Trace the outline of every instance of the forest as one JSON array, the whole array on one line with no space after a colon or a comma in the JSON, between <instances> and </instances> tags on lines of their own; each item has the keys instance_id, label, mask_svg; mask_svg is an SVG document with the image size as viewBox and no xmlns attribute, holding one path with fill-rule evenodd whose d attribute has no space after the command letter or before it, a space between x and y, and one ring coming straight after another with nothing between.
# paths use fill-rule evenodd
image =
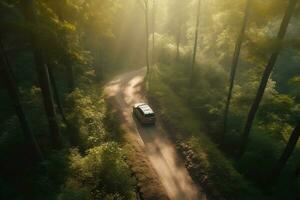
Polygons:
<instances>
[{"instance_id":1,"label":"forest","mask_svg":"<svg viewBox=\"0 0 300 200\"><path fill-rule=\"evenodd\" d=\"M196 200L208 199L215 200L300 199L300 2L296 0L86 0L0 0L0 199L7 200ZM148 103L154 109L156 121L154 127L143 126L132 112L132 106L142 102Z\"/></svg>"}]
</instances>

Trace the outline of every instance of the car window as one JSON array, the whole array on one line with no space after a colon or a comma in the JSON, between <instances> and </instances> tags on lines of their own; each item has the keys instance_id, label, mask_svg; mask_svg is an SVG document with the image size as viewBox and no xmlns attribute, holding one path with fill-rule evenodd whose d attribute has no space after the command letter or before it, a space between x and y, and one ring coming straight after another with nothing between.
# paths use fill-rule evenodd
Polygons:
<instances>
[{"instance_id":1,"label":"car window","mask_svg":"<svg viewBox=\"0 0 300 200\"><path fill-rule=\"evenodd\" d=\"M145 116L150 118L155 116L154 113L149 113L151 114L145 114L147 115Z\"/></svg>"},{"instance_id":2,"label":"car window","mask_svg":"<svg viewBox=\"0 0 300 200\"><path fill-rule=\"evenodd\" d=\"M139 106L137 109L140 114L144 115L144 114L141 108Z\"/></svg>"}]
</instances>

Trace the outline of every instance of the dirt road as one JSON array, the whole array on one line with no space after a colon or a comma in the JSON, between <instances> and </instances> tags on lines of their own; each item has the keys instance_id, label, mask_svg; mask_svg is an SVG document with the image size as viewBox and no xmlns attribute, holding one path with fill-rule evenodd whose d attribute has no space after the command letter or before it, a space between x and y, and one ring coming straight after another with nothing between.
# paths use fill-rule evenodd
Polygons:
<instances>
[{"instance_id":1,"label":"dirt road","mask_svg":"<svg viewBox=\"0 0 300 200\"><path fill-rule=\"evenodd\" d=\"M159 119L154 127L143 127L132 117L132 105L139 102L148 102L142 95L141 86L146 70L144 68L135 71L120 75L106 85L105 90L106 94L111 98L114 99L114 105L122 114L122 119L128 127L133 130L133 134L137 137L140 144L143 147L152 166L156 172L167 194L171 200L198 200L206 199L205 194L199 191L197 187L189 175L182 161L177 155L175 147L168 138L165 131L162 127Z\"/></svg>"}]
</instances>

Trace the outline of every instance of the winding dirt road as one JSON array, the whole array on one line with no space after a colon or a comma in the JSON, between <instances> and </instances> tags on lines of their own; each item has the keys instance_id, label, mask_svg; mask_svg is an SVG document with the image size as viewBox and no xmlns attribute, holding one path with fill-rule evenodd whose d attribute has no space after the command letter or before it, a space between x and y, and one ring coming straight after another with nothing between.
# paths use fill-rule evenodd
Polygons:
<instances>
[{"instance_id":1,"label":"winding dirt road","mask_svg":"<svg viewBox=\"0 0 300 200\"><path fill-rule=\"evenodd\" d=\"M147 102L141 90L141 86L146 70L144 68L138 70L120 75L106 85L105 92L109 98L114 99L113 105L122 115L122 119L128 128L135 130L133 133L140 145L144 148L148 158L153 168L157 174L168 196L172 200L198 200L207 199L204 193L200 191L189 175L185 167L183 162L179 157L176 152L175 146L168 138L165 131L161 125L159 119L155 127L143 127L132 117L132 105L139 102Z\"/></svg>"}]
</instances>

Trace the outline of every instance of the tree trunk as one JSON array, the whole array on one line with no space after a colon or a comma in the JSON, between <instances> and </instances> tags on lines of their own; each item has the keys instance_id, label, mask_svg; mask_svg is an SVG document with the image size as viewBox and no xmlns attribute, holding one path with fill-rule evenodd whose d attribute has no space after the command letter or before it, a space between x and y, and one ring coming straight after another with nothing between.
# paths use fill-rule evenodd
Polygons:
<instances>
[{"instance_id":1,"label":"tree trunk","mask_svg":"<svg viewBox=\"0 0 300 200\"><path fill-rule=\"evenodd\" d=\"M1 54L0 71L2 76L1 80L2 79L10 97L11 101L13 105L19 120L21 128L23 132L26 145L29 145L30 153L33 156L31 157L43 162L43 156L39 146L30 128L22 106L21 103L19 95L19 90L14 79L11 68L10 67L9 62L4 49L1 39L0 40L0 50Z\"/></svg>"},{"instance_id":2,"label":"tree trunk","mask_svg":"<svg viewBox=\"0 0 300 200\"><path fill-rule=\"evenodd\" d=\"M276 50L271 56L269 61L265 69L254 101L249 112L247 120L245 125L240 148L238 154L238 158L242 157L246 149L248 142L250 131L256 114L260 103L261 101L271 73L273 69L277 59L279 55L279 50ZM290 0L289 4L282 21L279 32L278 31L277 39L281 41L283 40L286 33L291 18L296 6L298 0Z\"/></svg>"},{"instance_id":3,"label":"tree trunk","mask_svg":"<svg viewBox=\"0 0 300 200\"><path fill-rule=\"evenodd\" d=\"M52 67L49 64L48 67L49 75L50 79L53 93L53 96L57 106L57 109L62 118L65 123L67 122L65 117L62 105L59 97L59 93L57 87L56 81L53 73Z\"/></svg>"},{"instance_id":4,"label":"tree trunk","mask_svg":"<svg viewBox=\"0 0 300 200\"><path fill-rule=\"evenodd\" d=\"M300 124L299 122L293 131L286 146L286 147L277 163L273 169L270 177L272 182L276 181L279 176L281 173L287 162L294 150L296 146L300 136Z\"/></svg>"},{"instance_id":5,"label":"tree trunk","mask_svg":"<svg viewBox=\"0 0 300 200\"><path fill-rule=\"evenodd\" d=\"M44 105L48 121L49 127L50 132L53 146L57 148L59 148L61 144L60 143L60 132L57 120L54 102L51 89L49 76L48 69L46 65L43 61L42 56L35 50L34 49L34 53L36 64L36 70L38 75L39 83L42 93Z\"/></svg>"},{"instance_id":6,"label":"tree trunk","mask_svg":"<svg viewBox=\"0 0 300 200\"><path fill-rule=\"evenodd\" d=\"M52 94L50 83L48 70L44 59L42 54L42 50L39 47L37 39L32 34L31 38L31 43L33 51L34 58L35 60L36 70L38 77L39 85L41 89L42 93L43 101L48 121L51 138L52 143L55 148L61 148L60 136L60 132L56 116L55 108L53 99ZM33 0L23 0L21 1L24 11L24 16L26 20L38 26L38 24L34 8L34 4Z\"/></svg>"},{"instance_id":7,"label":"tree trunk","mask_svg":"<svg viewBox=\"0 0 300 200\"><path fill-rule=\"evenodd\" d=\"M68 91L70 94L74 89L75 85L74 80L74 73L72 65L69 62L66 66L66 75L67 79Z\"/></svg>"},{"instance_id":8,"label":"tree trunk","mask_svg":"<svg viewBox=\"0 0 300 200\"><path fill-rule=\"evenodd\" d=\"M156 0L153 0L153 7L152 22L152 65L156 64L155 63L155 22L156 6Z\"/></svg>"},{"instance_id":9,"label":"tree trunk","mask_svg":"<svg viewBox=\"0 0 300 200\"><path fill-rule=\"evenodd\" d=\"M145 20L146 36L146 64L147 68L146 79L148 79L149 74L150 70L149 55L149 9L148 0L145 0Z\"/></svg>"},{"instance_id":10,"label":"tree trunk","mask_svg":"<svg viewBox=\"0 0 300 200\"><path fill-rule=\"evenodd\" d=\"M241 48L243 42L245 31L247 25L250 7L250 0L247 0L244 15L244 17L241 30L237 39L231 67L231 72L230 76L229 89L226 103L224 117L223 131L222 132L220 143L223 144L227 130L227 126L228 120L229 111L232 95L233 90L234 86L235 77L239 59Z\"/></svg>"},{"instance_id":11,"label":"tree trunk","mask_svg":"<svg viewBox=\"0 0 300 200\"><path fill-rule=\"evenodd\" d=\"M298 165L298 167L295 172L295 176L297 179L300 175L300 165Z\"/></svg>"},{"instance_id":12,"label":"tree trunk","mask_svg":"<svg viewBox=\"0 0 300 200\"><path fill-rule=\"evenodd\" d=\"M181 26L179 23L178 27L176 41L176 60L179 61L180 57L180 48L181 34Z\"/></svg>"},{"instance_id":13,"label":"tree trunk","mask_svg":"<svg viewBox=\"0 0 300 200\"><path fill-rule=\"evenodd\" d=\"M102 74L98 68L98 65L93 64L96 66L94 67L95 71L96 81L101 81L102 79ZM66 73L68 81L68 86L69 84L68 69L67 71L66 69Z\"/></svg>"},{"instance_id":14,"label":"tree trunk","mask_svg":"<svg viewBox=\"0 0 300 200\"><path fill-rule=\"evenodd\" d=\"M197 53L198 41L198 34L200 19L200 12L201 0L198 0L198 4L196 14L196 22L195 33L194 48L192 60L191 66L190 79L190 84L191 88L193 86L194 78L194 74L195 62Z\"/></svg>"}]
</instances>

